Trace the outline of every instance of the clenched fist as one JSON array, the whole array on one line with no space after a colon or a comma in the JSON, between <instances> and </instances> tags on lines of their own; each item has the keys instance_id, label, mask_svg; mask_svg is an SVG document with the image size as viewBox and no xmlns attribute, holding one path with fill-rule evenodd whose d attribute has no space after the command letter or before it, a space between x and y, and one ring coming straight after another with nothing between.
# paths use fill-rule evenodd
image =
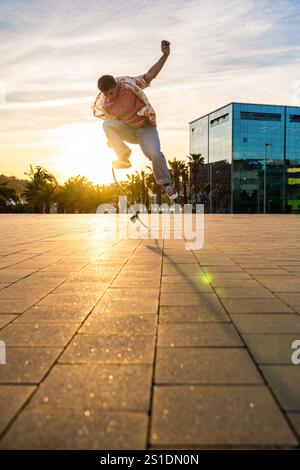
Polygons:
<instances>
[{"instance_id":1,"label":"clenched fist","mask_svg":"<svg viewBox=\"0 0 300 470\"><path fill-rule=\"evenodd\" d=\"M170 42L166 40L162 40L161 43L161 50L164 55L167 56L170 54Z\"/></svg>"}]
</instances>

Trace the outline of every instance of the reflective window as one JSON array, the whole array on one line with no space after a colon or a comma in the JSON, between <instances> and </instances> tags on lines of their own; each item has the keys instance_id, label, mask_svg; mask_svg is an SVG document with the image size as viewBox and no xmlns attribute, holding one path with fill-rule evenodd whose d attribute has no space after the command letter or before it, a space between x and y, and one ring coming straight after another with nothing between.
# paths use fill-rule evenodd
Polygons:
<instances>
[{"instance_id":1,"label":"reflective window","mask_svg":"<svg viewBox=\"0 0 300 470\"><path fill-rule=\"evenodd\" d=\"M290 107L253 104L234 103L218 110L190 124L190 152L203 154L207 168L201 172L204 186L209 193L209 212L230 211L231 201L233 205L233 212L257 213L276 213L287 212L300 213L300 107Z\"/></svg>"}]
</instances>

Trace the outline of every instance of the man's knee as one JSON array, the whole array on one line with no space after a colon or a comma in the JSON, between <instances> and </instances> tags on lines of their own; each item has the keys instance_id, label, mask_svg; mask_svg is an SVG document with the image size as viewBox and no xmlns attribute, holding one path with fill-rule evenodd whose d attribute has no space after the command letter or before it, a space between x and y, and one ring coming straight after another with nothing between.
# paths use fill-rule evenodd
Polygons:
<instances>
[{"instance_id":1,"label":"man's knee","mask_svg":"<svg viewBox=\"0 0 300 470\"><path fill-rule=\"evenodd\" d=\"M117 121L112 119L108 119L103 121L103 128L104 130L109 128L116 127Z\"/></svg>"}]
</instances>

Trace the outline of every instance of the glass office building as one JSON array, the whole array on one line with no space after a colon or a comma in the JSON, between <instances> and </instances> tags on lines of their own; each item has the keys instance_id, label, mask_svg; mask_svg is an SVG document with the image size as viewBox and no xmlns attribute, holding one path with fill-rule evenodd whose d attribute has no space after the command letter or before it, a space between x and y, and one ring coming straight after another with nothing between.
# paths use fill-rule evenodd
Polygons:
<instances>
[{"instance_id":1,"label":"glass office building","mask_svg":"<svg viewBox=\"0 0 300 470\"><path fill-rule=\"evenodd\" d=\"M190 122L190 154L201 154L205 163L199 166L197 174L197 190L200 195L205 195L205 212L221 213L300 213L300 107L278 106L253 104L232 103L196 120Z\"/></svg>"}]
</instances>

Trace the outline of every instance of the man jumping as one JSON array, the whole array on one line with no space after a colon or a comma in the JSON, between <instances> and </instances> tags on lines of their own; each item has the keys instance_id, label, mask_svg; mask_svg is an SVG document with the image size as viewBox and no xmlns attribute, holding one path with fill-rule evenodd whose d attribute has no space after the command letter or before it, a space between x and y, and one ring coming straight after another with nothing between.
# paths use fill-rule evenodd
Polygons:
<instances>
[{"instance_id":1,"label":"man jumping","mask_svg":"<svg viewBox=\"0 0 300 470\"><path fill-rule=\"evenodd\" d=\"M147 158L151 160L155 177L157 183L163 186L170 199L174 200L179 196L172 184L165 157L160 148L160 142L156 124L156 117L155 112L143 91L160 72L170 53L170 41L163 40L161 44L162 57L145 74L134 77L128 76L114 77L110 75L104 75L99 78L98 83L99 93L92 108L94 116L104 120L103 127L107 139L107 143L116 153L118 160L113 161L113 168L118 169L126 169L131 167L130 158L131 150L125 143L139 144L142 151Z\"/></svg>"}]
</instances>

